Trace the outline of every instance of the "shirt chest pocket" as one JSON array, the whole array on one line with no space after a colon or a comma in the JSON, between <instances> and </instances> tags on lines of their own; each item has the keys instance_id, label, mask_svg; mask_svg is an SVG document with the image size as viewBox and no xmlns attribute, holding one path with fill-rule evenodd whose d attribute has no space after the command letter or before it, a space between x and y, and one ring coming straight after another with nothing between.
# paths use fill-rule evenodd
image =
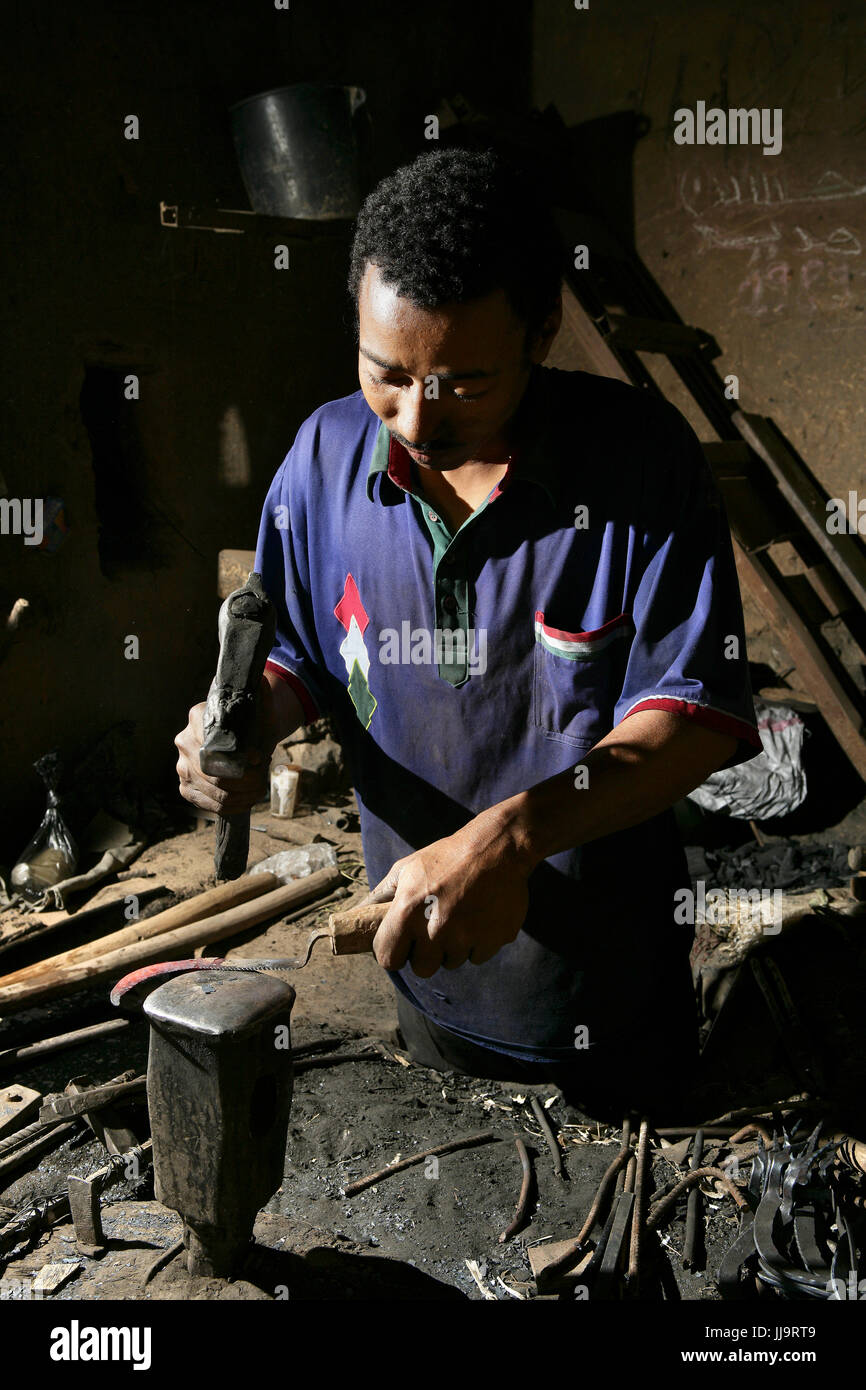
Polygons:
<instances>
[{"instance_id":1,"label":"shirt chest pocket","mask_svg":"<svg viewBox=\"0 0 866 1390\"><path fill-rule=\"evenodd\" d=\"M570 631L553 624L543 611L535 613L535 642L533 676L532 724L550 737L565 743L590 747L612 728L614 711L622 690L634 627L631 615L624 612L594 631Z\"/></svg>"}]
</instances>

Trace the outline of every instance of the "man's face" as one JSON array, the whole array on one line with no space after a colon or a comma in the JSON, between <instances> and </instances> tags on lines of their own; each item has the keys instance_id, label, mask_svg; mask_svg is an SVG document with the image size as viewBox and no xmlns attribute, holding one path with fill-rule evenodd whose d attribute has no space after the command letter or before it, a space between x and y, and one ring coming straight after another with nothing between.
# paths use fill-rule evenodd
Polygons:
<instances>
[{"instance_id":1,"label":"man's face","mask_svg":"<svg viewBox=\"0 0 866 1390\"><path fill-rule=\"evenodd\" d=\"M533 363L543 361L559 323L556 314L540 333L527 338L526 325L517 319L502 289L476 300L425 309L416 306L383 281L374 263L365 270L358 296L360 386L371 409L420 465L444 471L459 467L468 460L502 459L507 438L506 428L522 399Z\"/></svg>"}]
</instances>

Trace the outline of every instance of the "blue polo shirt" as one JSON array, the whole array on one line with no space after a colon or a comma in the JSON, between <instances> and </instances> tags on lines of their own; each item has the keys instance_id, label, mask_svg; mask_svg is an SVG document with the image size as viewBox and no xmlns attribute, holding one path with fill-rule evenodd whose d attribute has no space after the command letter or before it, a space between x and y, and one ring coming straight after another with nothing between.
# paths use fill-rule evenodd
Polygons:
<instances>
[{"instance_id":1,"label":"blue polo shirt","mask_svg":"<svg viewBox=\"0 0 866 1390\"><path fill-rule=\"evenodd\" d=\"M396 859L451 833L490 806L563 770L579 768L581 757L606 733L640 709L665 709L739 739L730 766L760 752L748 675L741 605L730 536L719 494L692 429L674 407L629 385L592 375L536 367L516 417L517 449L502 481L454 534L425 497L419 471L357 393L320 407L303 425L265 500L255 562L278 613L277 640L268 665L296 689L308 721L328 711L335 720L357 793L368 878L375 885ZM594 1045L656 1018L680 988L686 931L673 923L673 892L689 882L671 811L632 828L549 858L531 874L529 912L518 938L489 961L419 979L408 966L392 976L397 987L435 1023L495 1051L538 1062L574 1060L576 1029Z\"/></svg>"}]
</instances>

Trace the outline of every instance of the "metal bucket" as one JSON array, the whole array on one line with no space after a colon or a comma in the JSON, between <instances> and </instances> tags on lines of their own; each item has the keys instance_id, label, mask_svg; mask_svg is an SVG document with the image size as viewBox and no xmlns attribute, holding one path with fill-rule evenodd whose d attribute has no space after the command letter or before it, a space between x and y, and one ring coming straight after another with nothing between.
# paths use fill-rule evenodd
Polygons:
<instances>
[{"instance_id":1,"label":"metal bucket","mask_svg":"<svg viewBox=\"0 0 866 1390\"><path fill-rule=\"evenodd\" d=\"M232 132L244 183L253 209L262 214L314 220L350 219L356 216L362 200L371 131L365 91L360 87L312 83L277 88L246 99L231 108Z\"/></svg>"}]
</instances>

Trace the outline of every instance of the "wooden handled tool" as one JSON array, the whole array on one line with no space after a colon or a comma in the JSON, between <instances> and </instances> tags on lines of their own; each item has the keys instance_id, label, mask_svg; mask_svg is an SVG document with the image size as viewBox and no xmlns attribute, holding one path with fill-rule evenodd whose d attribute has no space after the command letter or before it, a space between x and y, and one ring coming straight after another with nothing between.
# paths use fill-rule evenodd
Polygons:
<instances>
[{"instance_id":1,"label":"wooden handled tool","mask_svg":"<svg viewBox=\"0 0 866 1390\"><path fill-rule=\"evenodd\" d=\"M332 953L336 955L362 953L371 949L373 938L391 904L387 902L382 904L358 905L330 915L326 934L332 939Z\"/></svg>"},{"instance_id":2,"label":"wooden handled tool","mask_svg":"<svg viewBox=\"0 0 866 1390\"><path fill-rule=\"evenodd\" d=\"M304 956L296 959L245 959L230 960L218 957L201 957L150 964L123 977L113 988L110 997L112 1003L128 1012L135 1011L152 989L173 976L189 972L232 971L244 973L280 973L302 969L309 961L314 946L320 939L330 939L333 955L358 954L370 951L374 936L390 905L390 903L359 906L330 915L327 927L314 931L309 938Z\"/></svg>"}]
</instances>

